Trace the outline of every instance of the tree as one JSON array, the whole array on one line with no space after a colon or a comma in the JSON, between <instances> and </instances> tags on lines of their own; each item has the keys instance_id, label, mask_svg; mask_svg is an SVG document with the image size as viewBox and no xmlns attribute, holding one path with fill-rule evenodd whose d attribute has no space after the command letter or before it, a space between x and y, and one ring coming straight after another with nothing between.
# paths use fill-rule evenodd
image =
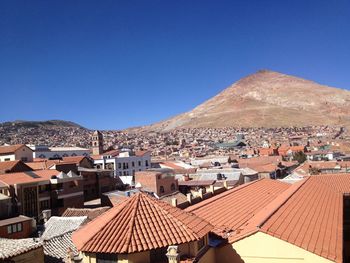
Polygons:
<instances>
[{"instance_id":1,"label":"tree","mask_svg":"<svg viewBox=\"0 0 350 263\"><path fill-rule=\"evenodd\" d=\"M298 152L294 154L294 158L293 158L296 162L297 160L299 164L300 164L306 161L307 158L306 157L305 153L301 151Z\"/></svg>"}]
</instances>

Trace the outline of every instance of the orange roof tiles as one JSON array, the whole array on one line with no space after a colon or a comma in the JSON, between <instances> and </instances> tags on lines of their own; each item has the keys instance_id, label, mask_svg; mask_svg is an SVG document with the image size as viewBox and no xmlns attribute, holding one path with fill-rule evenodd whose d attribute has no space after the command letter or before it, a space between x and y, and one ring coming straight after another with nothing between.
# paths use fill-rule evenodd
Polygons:
<instances>
[{"instance_id":1,"label":"orange roof tiles","mask_svg":"<svg viewBox=\"0 0 350 263\"><path fill-rule=\"evenodd\" d=\"M81 251L100 253L131 253L144 251L197 240L201 238L209 232L212 228L210 224L204 220L192 214L155 199L144 193L138 193L133 196L122 203L116 206L75 232L72 237L73 241L77 248Z\"/></svg>"},{"instance_id":2,"label":"orange roof tiles","mask_svg":"<svg viewBox=\"0 0 350 263\"><path fill-rule=\"evenodd\" d=\"M290 197L276 212L272 214L270 218L260 226L261 231L305 249L313 253L337 262L342 262L342 235L343 197L341 193L335 191L315 177L307 178L305 183L294 193Z\"/></svg>"},{"instance_id":3,"label":"orange roof tiles","mask_svg":"<svg viewBox=\"0 0 350 263\"><path fill-rule=\"evenodd\" d=\"M268 179L262 179L234 188L216 196L189 207L185 210L195 214L211 223L216 228L222 229L223 228L230 230L235 230L245 223L266 205L277 197L281 193L287 189L290 185L279 181Z\"/></svg>"},{"instance_id":4,"label":"orange roof tiles","mask_svg":"<svg viewBox=\"0 0 350 263\"><path fill-rule=\"evenodd\" d=\"M88 158L84 156L71 156L69 157L63 157L63 161L68 162L70 162L78 164L85 158Z\"/></svg>"},{"instance_id":5,"label":"orange roof tiles","mask_svg":"<svg viewBox=\"0 0 350 263\"><path fill-rule=\"evenodd\" d=\"M4 154L13 153L22 147L26 146L23 144L18 144L16 145L0 146L0 154Z\"/></svg>"},{"instance_id":6,"label":"orange roof tiles","mask_svg":"<svg viewBox=\"0 0 350 263\"><path fill-rule=\"evenodd\" d=\"M343 240L343 194L350 193L350 174L333 174L308 177L295 184L281 194L272 202L271 202L238 229L230 235L229 240L232 243L260 231L295 245L320 256L336 262L342 262Z\"/></svg>"},{"instance_id":7,"label":"orange roof tiles","mask_svg":"<svg viewBox=\"0 0 350 263\"><path fill-rule=\"evenodd\" d=\"M16 161L8 161L0 162L0 173L14 172L19 171L31 171L32 169L24 163L23 162L19 160L14 160Z\"/></svg>"},{"instance_id":8,"label":"orange roof tiles","mask_svg":"<svg viewBox=\"0 0 350 263\"><path fill-rule=\"evenodd\" d=\"M21 184L31 183L34 182L47 181L51 179L51 176L59 174L59 171L55 170L42 170L38 171L32 171L24 172L12 173L4 174L0 175L0 182L2 182L8 185Z\"/></svg>"}]
</instances>

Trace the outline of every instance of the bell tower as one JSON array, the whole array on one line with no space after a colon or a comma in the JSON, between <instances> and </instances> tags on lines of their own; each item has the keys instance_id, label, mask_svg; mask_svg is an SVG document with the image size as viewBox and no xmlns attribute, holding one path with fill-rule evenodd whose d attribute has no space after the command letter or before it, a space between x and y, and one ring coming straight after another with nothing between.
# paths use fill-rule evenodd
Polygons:
<instances>
[{"instance_id":1,"label":"bell tower","mask_svg":"<svg viewBox=\"0 0 350 263\"><path fill-rule=\"evenodd\" d=\"M96 130L92 135L92 154L95 155L99 155L103 154L103 136L101 132Z\"/></svg>"}]
</instances>

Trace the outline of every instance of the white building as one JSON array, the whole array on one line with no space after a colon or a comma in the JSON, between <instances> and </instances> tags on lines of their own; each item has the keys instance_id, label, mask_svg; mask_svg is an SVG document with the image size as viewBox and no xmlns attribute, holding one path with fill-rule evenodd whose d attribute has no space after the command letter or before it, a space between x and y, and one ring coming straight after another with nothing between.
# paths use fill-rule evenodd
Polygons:
<instances>
[{"instance_id":1,"label":"white building","mask_svg":"<svg viewBox=\"0 0 350 263\"><path fill-rule=\"evenodd\" d=\"M65 157L74 156L89 156L90 154L90 150L85 148L75 147L51 147L45 146L39 145L41 146L33 145L28 145L33 151L33 158L57 159Z\"/></svg>"},{"instance_id":2,"label":"white building","mask_svg":"<svg viewBox=\"0 0 350 263\"><path fill-rule=\"evenodd\" d=\"M23 144L20 144L16 145L9 145L1 146L0 149L0 162L7 161L22 160L20 161L27 162L32 162L33 160L33 152L30 148Z\"/></svg>"},{"instance_id":3,"label":"white building","mask_svg":"<svg viewBox=\"0 0 350 263\"><path fill-rule=\"evenodd\" d=\"M114 176L119 176L123 183L130 185L134 185L134 175L136 171L145 171L151 167L151 152L145 151L138 151L134 152L128 149L124 149L122 150L113 150L105 153L101 155L95 155L91 156L94 160L95 167L99 169L109 169L114 171Z\"/></svg>"}]
</instances>

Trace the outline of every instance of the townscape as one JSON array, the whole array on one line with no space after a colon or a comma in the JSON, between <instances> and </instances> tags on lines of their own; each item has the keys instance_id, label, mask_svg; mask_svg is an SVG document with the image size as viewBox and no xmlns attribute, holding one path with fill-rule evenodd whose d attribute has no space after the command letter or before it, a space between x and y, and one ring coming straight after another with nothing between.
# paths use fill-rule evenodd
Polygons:
<instances>
[{"instance_id":1,"label":"townscape","mask_svg":"<svg viewBox=\"0 0 350 263\"><path fill-rule=\"evenodd\" d=\"M271 128L186 128L165 133L153 132L138 134L121 131L90 131L80 128L63 128L47 133L52 135L37 142L47 145L24 144L32 141L33 130L23 131L26 136L2 139L21 144L4 144L0 149L0 245L2 249L0 260L16 262L115 262L121 260L128 262L251 262L250 258L266 256L284 259L302 253L309 262L340 262L348 255L348 244L339 238L345 239L350 228L342 215L348 213L347 195L350 191L350 153L346 127L310 126L309 127ZM269 246L262 251L248 249L250 243L262 246L261 242L273 243L275 247L287 247L290 254L284 255ZM321 193L329 198L326 207L317 204L321 199L309 197ZM305 233L300 232L305 225L310 225L306 230L310 236L309 241L301 241ZM303 210L313 210L313 214L306 214L303 220L299 220L298 213ZM72 145L77 141L82 142L79 146L90 145L85 148ZM330 233L320 233L318 229L331 229ZM290 222L282 219L289 213ZM333 241L331 249L325 239ZM69 141L58 141L65 136ZM8 137L12 133L3 129ZM339 184L339 191L333 188ZM90 143L85 139L87 133ZM317 220L321 217L330 219Z\"/></svg>"},{"instance_id":2,"label":"townscape","mask_svg":"<svg viewBox=\"0 0 350 263\"><path fill-rule=\"evenodd\" d=\"M101 0L48 1L38 0L2 0L0 7L0 263L350 263L350 1L301 1L254 0L244 1L189 1L153 0L141 1Z\"/></svg>"}]
</instances>

